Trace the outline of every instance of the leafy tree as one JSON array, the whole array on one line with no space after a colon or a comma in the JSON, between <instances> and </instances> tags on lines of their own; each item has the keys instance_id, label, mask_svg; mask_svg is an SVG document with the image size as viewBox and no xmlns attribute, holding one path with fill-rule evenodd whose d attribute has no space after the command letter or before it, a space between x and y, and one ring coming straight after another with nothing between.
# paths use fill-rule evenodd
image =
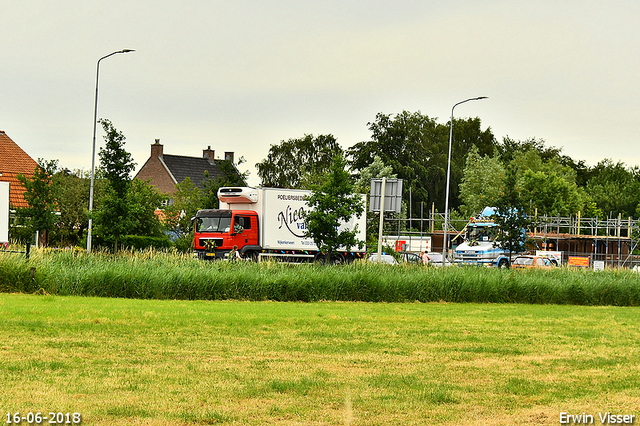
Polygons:
<instances>
[{"instance_id":1,"label":"leafy tree","mask_svg":"<svg viewBox=\"0 0 640 426\"><path fill-rule=\"evenodd\" d=\"M589 200L585 202L584 210L582 213L582 217L595 218L602 220L605 218L604 214L602 209L598 208L596 203ZM640 217L640 210L638 210L637 213ZM639 206L640 208L640 203Z\"/></svg>"},{"instance_id":2,"label":"leafy tree","mask_svg":"<svg viewBox=\"0 0 640 426\"><path fill-rule=\"evenodd\" d=\"M378 113L374 122L368 124L373 138L369 141L357 143L348 150L351 165L354 170L361 171L370 164L377 154L385 165L390 165L399 178L403 179L403 187L405 194L411 190L415 209L422 202L429 204L433 202L444 208L445 200L446 176L448 157L449 125L438 124L435 120L418 112L414 113L405 111L393 117L389 114ZM459 205L458 194L458 185L461 179L465 159L474 144L481 155L492 155L494 148L494 137L489 128L483 132L480 128L480 120L476 119L458 120L454 119L450 197L450 205L455 208Z\"/></svg>"},{"instance_id":3,"label":"leafy tree","mask_svg":"<svg viewBox=\"0 0 640 426\"><path fill-rule=\"evenodd\" d=\"M478 151L479 155L492 157L495 153L496 141L494 136L490 127L482 130L481 125L481 121L477 116L476 118L456 119L454 117L451 168L450 207L456 209L461 205L459 184L462 180L464 168L466 164L466 159L470 151L475 147ZM449 123L438 126L442 139L446 139L447 153L448 147ZM446 153L441 157L443 162L443 174L446 183ZM444 200L445 185L441 191L443 191L442 200ZM435 199L436 205L440 205L437 199Z\"/></svg>"},{"instance_id":4,"label":"leafy tree","mask_svg":"<svg viewBox=\"0 0 640 426\"><path fill-rule=\"evenodd\" d=\"M555 172L548 172L527 170L520 180L520 185L523 196L522 197L523 203L529 206L528 210L531 215L536 207L538 214L568 216L576 213L581 210L583 203L582 197L575 182L571 182Z\"/></svg>"},{"instance_id":5,"label":"leafy tree","mask_svg":"<svg viewBox=\"0 0 640 426\"><path fill-rule=\"evenodd\" d=\"M315 186L308 202L310 209L306 214L307 232L321 251L325 253L325 259L333 260L333 255L339 247L344 247L348 250L355 246L361 247L365 243L357 240L357 229L342 229L339 225L345 223L349 223L352 218L363 213L364 207L360 195L355 193L352 178L346 170L346 161L341 153L334 157L329 173L322 184Z\"/></svg>"},{"instance_id":6,"label":"leafy tree","mask_svg":"<svg viewBox=\"0 0 640 426\"><path fill-rule=\"evenodd\" d=\"M534 152L540 160L545 162L553 159L557 159L561 158L561 148L549 147L545 146L545 141L541 139L531 138L524 141L517 141L505 136L501 144L496 145L496 151L503 164L509 164L523 154L529 152Z\"/></svg>"},{"instance_id":7,"label":"leafy tree","mask_svg":"<svg viewBox=\"0 0 640 426\"><path fill-rule=\"evenodd\" d=\"M379 155L375 155L373 160L369 165L362 169L355 183L355 190L360 193L368 194L370 191L371 179L384 177L389 178L397 178L397 174L393 173L393 168L384 164Z\"/></svg>"},{"instance_id":8,"label":"leafy tree","mask_svg":"<svg viewBox=\"0 0 640 426\"><path fill-rule=\"evenodd\" d=\"M505 138L502 145L498 149L500 156L505 162L506 166L512 169L516 176L518 190L522 195L522 200L528 214L533 215L536 210L538 214L569 216L585 210L589 199L577 183L578 172L584 177L585 172L581 170L579 165L561 154L561 150L556 148L547 148L542 140L531 139L521 142Z\"/></svg>"},{"instance_id":9,"label":"leafy tree","mask_svg":"<svg viewBox=\"0 0 640 426\"><path fill-rule=\"evenodd\" d=\"M503 164L510 164L512 161L520 159L521 166L527 166L527 161L534 161L538 166L542 164L554 164L563 169L562 173L557 174L565 176L567 168L573 170L572 174L572 178L580 188L584 186L592 174L583 159L577 162L568 156L562 154L561 148L551 147L547 147L542 139L531 138L524 141L516 141L508 137L503 138L503 143L496 145L497 153ZM533 157L529 157L525 160L522 156L528 153L533 153ZM524 167L537 171L539 170L529 163L529 167Z\"/></svg>"},{"instance_id":10,"label":"leafy tree","mask_svg":"<svg viewBox=\"0 0 640 426\"><path fill-rule=\"evenodd\" d=\"M372 163L376 156L380 158L385 165L391 166L393 173L403 180L403 189L407 191L411 186L413 199L418 203L430 201L436 195L436 188L443 184L441 161L437 158L442 149L443 143L438 132L437 124L435 120L418 112L414 113L404 111L394 117L390 114L377 113L375 122L367 123L372 134L371 140L357 143L348 150L351 165L353 169L360 172L356 177Z\"/></svg>"},{"instance_id":11,"label":"leafy tree","mask_svg":"<svg viewBox=\"0 0 640 426\"><path fill-rule=\"evenodd\" d=\"M526 230L530 225L530 221L526 216L524 204L517 187L517 176L513 166L507 168L504 184L504 190L500 197L496 200L496 208L497 208L495 220L500 227L500 232L496 239L497 245L513 254L524 251L527 235Z\"/></svg>"},{"instance_id":12,"label":"leafy tree","mask_svg":"<svg viewBox=\"0 0 640 426\"><path fill-rule=\"evenodd\" d=\"M39 158L32 177L27 177L21 173L17 175L17 178L25 188L24 197L29 207L17 209L17 214L22 222L23 220L32 232L38 231L42 242L46 246L49 241L49 232L54 229L57 220L55 212L57 208L57 199L56 197L57 185L54 184L53 177L57 169L58 161L54 160L47 161Z\"/></svg>"},{"instance_id":13,"label":"leafy tree","mask_svg":"<svg viewBox=\"0 0 640 426\"><path fill-rule=\"evenodd\" d=\"M480 212L485 207L494 205L504 190L504 186L505 170L498 157L481 156L477 148L473 146L467 157L462 180L460 184L460 199L464 204L460 206L461 212L466 216L471 216Z\"/></svg>"},{"instance_id":14,"label":"leafy tree","mask_svg":"<svg viewBox=\"0 0 640 426\"><path fill-rule=\"evenodd\" d=\"M168 197L156 191L154 187L139 179L132 179L126 199L128 207L128 217L125 235L149 236L158 237L162 235L162 226L156 212L163 201Z\"/></svg>"},{"instance_id":15,"label":"leafy tree","mask_svg":"<svg viewBox=\"0 0 640 426\"><path fill-rule=\"evenodd\" d=\"M591 173L591 177L587 183L586 187L586 191L591 201L595 202L598 208L602 210L605 216L614 217L621 213L623 217L630 217L635 216L638 205L638 195L640 192L640 170L637 168L627 168L624 163L620 162L614 164L611 159L605 159L592 168Z\"/></svg>"},{"instance_id":16,"label":"leafy tree","mask_svg":"<svg viewBox=\"0 0 640 426\"><path fill-rule=\"evenodd\" d=\"M124 148L126 138L121 132L117 130L109 120L101 119L100 122L106 134L104 137L105 141L105 147L100 149L99 155L104 175L108 182L110 189L114 191L117 196L124 197L128 191L131 180L130 174L134 169L136 165L131 156Z\"/></svg>"},{"instance_id":17,"label":"leafy tree","mask_svg":"<svg viewBox=\"0 0 640 426\"><path fill-rule=\"evenodd\" d=\"M67 168L58 172L52 177L58 189L57 202L60 213L54 238L61 244L79 245L82 238L83 234L88 228L88 221L87 210L89 195L89 189L90 183L88 173L79 171L72 173ZM104 189L104 179L96 179L94 187L94 200L101 200Z\"/></svg>"},{"instance_id":18,"label":"leafy tree","mask_svg":"<svg viewBox=\"0 0 640 426\"><path fill-rule=\"evenodd\" d=\"M191 220L202 206L203 201L201 193L197 186L192 183L188 176L184 181L176 185L176 190L173 195L173 203L164 210L166 215L165 224L172 234L179 238L185 238L190 234Z\"/></svg>"},{"instance_id":19,"label":"leafy tree","mask_svg":"<svg viewBox=\"0 0 640 426\"><path fill-rule=\"evenodd\" d=\"M109 120L101 119L100 123L105 131L105 147L100 149L99 155L102 171L108 183L105 195L100 207L95 211L96 221L96 237L116 249L121 236L126 235L132 227L131 223L130 208L127 197L131 182L130 174L135 166L131 156L124 148L125 136L115 128Z\"/></svg>"},{"instance_id":20,"label":"leafy tree","mask_svg":"<svg viewBox=\"0 0 640 426\"><path fill-rule=\"evenodd\" d=\"M262 182L262 186L269 187L305 189L318 182L320 177L324 176L330 168L332 159L338 154L342 154L343 150L338 144L334 136L330 134L326 135L319 135L315 137L311 134L304 135L304 137L282 141L277 145L271 145L267 158L256 164L257 172Z\"/></svg>"}]
</instances>

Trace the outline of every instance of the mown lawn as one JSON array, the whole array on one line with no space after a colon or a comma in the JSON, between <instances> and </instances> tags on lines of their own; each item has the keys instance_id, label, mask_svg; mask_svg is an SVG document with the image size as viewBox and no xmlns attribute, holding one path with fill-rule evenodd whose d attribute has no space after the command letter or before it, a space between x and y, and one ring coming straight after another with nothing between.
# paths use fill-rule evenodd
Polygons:
<instances>
[{"instance_id":1,"label":"mown lawn","mask_svg":"<svg viewBox=\"0 0 640 426\"><path fill-rule=\"evenodd\" d=\"M640 308L497 304L317 302L170 301L0 294L0 385L0 413L5 423L9 412L80 412L86 425L180 425L203 424L246 425L524 425L537 424L558 425L560 413L591 414L597 419L597 413L638 414L640 403Z\"/></svg>"}]
</instances>

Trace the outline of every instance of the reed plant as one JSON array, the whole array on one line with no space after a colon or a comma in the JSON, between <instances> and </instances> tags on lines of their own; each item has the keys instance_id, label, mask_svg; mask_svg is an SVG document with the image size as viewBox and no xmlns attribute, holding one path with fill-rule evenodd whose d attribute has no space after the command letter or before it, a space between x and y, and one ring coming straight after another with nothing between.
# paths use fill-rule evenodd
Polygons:
<instances>
[{"instance_id":1,"label":"reed plant","mask_svg":"<svg viewBox=\"0 0 640 426\"><path fill-rule=\"evenodd\" d=\"M503 270L487 268L427 267L416 265L390 265L355 262L349 265L329 266L310 264L294 265L275 262L209 262L196 259L189 255L162 251L127 252L115 254L104 252L89 254L83 251L59 250L35 252L27 262L22 256L5 254L0 257L0 292L11 292L148 299L223 300L323 301L410 302L438 302L513 303L640 306L640 275L633 271L618 269L595 271L562 267L549 270Z\"/></svg>"}]
</instances>

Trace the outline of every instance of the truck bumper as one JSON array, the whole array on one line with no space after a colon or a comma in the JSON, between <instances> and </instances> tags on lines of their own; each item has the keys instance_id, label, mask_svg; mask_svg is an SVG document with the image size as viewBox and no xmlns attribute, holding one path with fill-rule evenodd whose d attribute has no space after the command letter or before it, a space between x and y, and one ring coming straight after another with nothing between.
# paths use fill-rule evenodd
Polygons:
<instances>
[{"instance_id":1,"label":"truck bumper","mask_svg":"<svg viewBox=\"0 0 640 426\"><path fill-rule=\"evenodd\" d=\"M202 260L215 260L226 259L229 252L229 250L218 250L211 252L209 251L196 249L194 252L194 256Z\"/></svg>"}]
</instances>

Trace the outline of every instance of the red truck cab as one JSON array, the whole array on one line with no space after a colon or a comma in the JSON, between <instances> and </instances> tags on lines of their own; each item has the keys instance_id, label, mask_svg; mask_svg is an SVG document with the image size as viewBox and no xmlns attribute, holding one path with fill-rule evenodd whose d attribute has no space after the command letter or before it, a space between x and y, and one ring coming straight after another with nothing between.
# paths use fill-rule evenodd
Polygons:
<instances>
[{"instance_id":1,"label":"red truck cab","mask_svg":"<svg viewBox=\"0 0 640 426\"><path fill-rule=\"evenodd\" d=\"M206 259L216 259L225 258L235 245L242 257L252 257L261 251L259 244L259 225L257 212L249 210L227 210L209 209L197 211L195 219L194 251L199 258Z\"/></svg>"}]
</instances>

